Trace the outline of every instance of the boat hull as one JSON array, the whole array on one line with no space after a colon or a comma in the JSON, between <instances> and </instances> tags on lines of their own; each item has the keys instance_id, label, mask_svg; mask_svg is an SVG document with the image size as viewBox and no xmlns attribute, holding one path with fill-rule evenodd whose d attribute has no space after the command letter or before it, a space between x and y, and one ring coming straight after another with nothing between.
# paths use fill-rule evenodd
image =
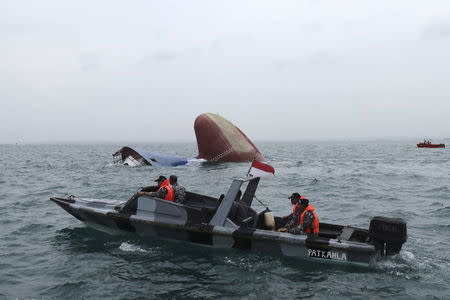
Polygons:
<instances>
[{"instance_id":1,"label":"boat hull","mask_svg":"<svg viewBox=\"0 0 450 300\"><path fill-rule=\"evenodd\" d=\"M190 218L190 213L180 213L174 222L164 218L165 205L181 206L179 212L182 212L181 205L150 197L143 197L145 202L150 205L145 206L147 211L138 208L136 214L121 213L115 208L121 201L109 202L95 199L59 198L50 199L78 219L94 229L113 234L134 234L142 238L156 237L207 245L216 248L223 248L247 250L274 255L279 255L323 262L333 262L363 265L367 266L377 253L375 248L372 244L319 237L300 235L250 228L243 226L238 227L229 220L222 226L212 226L205 223L199 223Z\"/></svg>"},{"instance_id":2,"label":"boat hull","mask_svg":"<svg viewBox=\"0 0 450 300\"><path fill-rule=\"evenodd\" d=\"M418 146L416 147L421 148L445 148L445 144L430 144L420 143L416 145Z\"/></svg>"},{"instance_id":3,"label":"boat hull","mask_svg":"<svg viewBox=\"0 0 450 300\"><path fill-rule=\"evenodd\" d=\"M236 162L249 162L255 159L259 161L267 161L250 139L237 127L229 121L219 115L211 113L205 113L198 116L194 123L194 128L197 140L198 150L199 151L198 158L205 159L209 161Z\"/></svg>"}]
</instances>

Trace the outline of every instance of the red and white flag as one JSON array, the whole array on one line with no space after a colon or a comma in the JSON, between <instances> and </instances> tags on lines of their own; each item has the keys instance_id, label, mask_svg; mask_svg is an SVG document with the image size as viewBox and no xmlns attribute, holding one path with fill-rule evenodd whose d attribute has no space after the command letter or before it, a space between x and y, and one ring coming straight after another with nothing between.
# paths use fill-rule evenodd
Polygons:
<instances>
[{"instance_id":1,"label":"red and white flag","mask_svg":"<svg viewBox=\"0 0 450 300\"><path fill-rule=\"evenodd\" d=\"M265 163L264 163L254 160L248 173L250 175L248 176L257 177L270 177L274 176L275 172L275 169L271 166Z\"/></svg>"}]
</instances>

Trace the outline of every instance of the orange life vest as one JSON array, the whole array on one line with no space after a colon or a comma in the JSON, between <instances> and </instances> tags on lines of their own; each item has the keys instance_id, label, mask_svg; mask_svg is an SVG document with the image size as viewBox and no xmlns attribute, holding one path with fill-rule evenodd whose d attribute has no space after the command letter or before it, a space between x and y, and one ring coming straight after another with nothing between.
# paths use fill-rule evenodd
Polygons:
<instances>
[{"instance_id":1,"label":"orange life vest","mask_svg":"<svg viewBox=\"0 0 450 300\"><path fill-rule=\"evenodd\" d=\"M298 208L300 204L300 202L298 202L294 205L293 209L293 213L295 216L296 211ZM307 199L305 196L301 196L300 199Z\"/></svg>"},{"instance_id":2,"label":"orange life vest","mask_svg":"<svg viewBox=\"0 0 450 300\"><path fill-rule=\"evenodd\" d=\"M173 187L170 184L170 183L169 179L165 179L167 180L163 181L159 189L157 190L159 191L163 188L165 188L167 192L165 197L164 199L168 201L173 202L175 198L175 195Z\"/></svg>"},{"instance_id":3,"label":"orange life vest","mask_svg":"<svg viewBox=\"0 0 450 300\"><path fill-rule=\"evenodd\" d=\"M308 205L301 215L299 224L301 225L303 222L304 216L307 211L309 211L313 214L314 218L312 224L311 223L312 227L306 229L305 232L307 233L311 233L318 234L319 232L319 219L317 215L314 211L315 209L312 205Z\"/></svg>"}]
</instances>

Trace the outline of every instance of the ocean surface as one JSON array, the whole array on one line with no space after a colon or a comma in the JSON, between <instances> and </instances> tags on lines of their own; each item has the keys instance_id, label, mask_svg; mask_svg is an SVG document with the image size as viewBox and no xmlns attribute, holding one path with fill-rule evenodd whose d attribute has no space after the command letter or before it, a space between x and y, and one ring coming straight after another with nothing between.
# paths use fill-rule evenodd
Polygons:
<instances>
[{"instance_id":1,"label":"ocean surface","mask_svg":"<svg viewBox=\"0 0 450 300\"><path fill-rule=\"evenodd\" d=\"M256 195L278 215L288 214L292 210L287 196L296 191L307 196L316 208L321 221L367 228L371 217L378 215L404 218L408 224L408 240L400 253L394 257L377 261L367 268L322 264L237 250L217 250L207 247L165 240L141 241L133 235L113 236L90 229L49 200L51 196L75 195L84 197L128 199L140 186L150 185L158 175L177 174L181 184L191 191L216 196L226 192L233 178L245 176L250 163L193 163L187 166L161 168L116 166L112 162L112 154L124 144L54 145L0 145L0 299L92 299L209 298L282 299L303 298L326 299L373 299L382 298L405 299L450 299L450 149L417 149L414 141L374 141L363 142L256 143L276 170L276 178L261 181ZM196 143L173 143L132 145L143 149L184 156L195 156ZM263 208L254 201L254 208Z\"/></svg>"}]
</instances>

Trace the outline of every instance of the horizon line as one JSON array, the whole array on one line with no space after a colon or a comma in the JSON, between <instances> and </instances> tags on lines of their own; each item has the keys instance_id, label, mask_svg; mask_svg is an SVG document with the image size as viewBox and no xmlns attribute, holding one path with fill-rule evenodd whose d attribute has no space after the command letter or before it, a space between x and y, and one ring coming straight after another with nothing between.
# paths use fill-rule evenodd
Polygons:
<instances>
[{"instance_id":1,"label":"horizon line","mask_svg":"<svg viewBox=\"0 0 450 300\"><path fill-rule=\"evenodd\" d=\"M75 141L65 140L45 141L47 140L39 141L30 141L4 142L0 142L0 145L52 145L75 144L148 144L159 143L157 144L166 143L170 144L181 143L197 143L197 140L175 139L172 140L136 141L131 140L127 141L97 140L81 140ZM406 141L419 140L418 143L424 138L410 137L350 137L346 138L342 137L337 137L335 138L316 138L294 139L259 139L251 140L255 143L294 142L298 143L305 142L343 142L348 141L352 142L377 141ZM446 137L442 138L428 138L426 139L443 140L449 140L450 137Z\"/></svg>"}]
</instances>

